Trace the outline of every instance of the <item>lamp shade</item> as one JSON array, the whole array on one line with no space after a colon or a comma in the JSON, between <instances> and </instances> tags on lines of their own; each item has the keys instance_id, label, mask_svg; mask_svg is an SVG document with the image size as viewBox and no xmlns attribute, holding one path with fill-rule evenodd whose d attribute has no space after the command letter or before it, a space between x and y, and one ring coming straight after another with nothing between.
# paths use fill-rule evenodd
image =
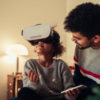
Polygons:
<instances>
[{"instance_id":1,"label":"lamp shade","mask_svg":"<svg viewBox=\"0 0 100 100\"><path fill-rule=\"evenodd\" d=\"M6 51L8 55L13 55L18 56L22 55L20 56L28 55L28 51L26 47L24 45L18 44L13 44L15 45L10 45L7 49L7 51Z\"/></svg>"}]
</instances>

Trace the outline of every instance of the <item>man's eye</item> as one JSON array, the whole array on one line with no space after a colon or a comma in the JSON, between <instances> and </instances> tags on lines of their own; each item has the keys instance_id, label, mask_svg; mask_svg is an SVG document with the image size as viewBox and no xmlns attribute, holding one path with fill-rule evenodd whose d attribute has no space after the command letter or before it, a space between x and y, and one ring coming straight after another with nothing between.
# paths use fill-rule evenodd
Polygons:
<instances>
[{"instance_id":1,"label":"man's eye","mask_svg":"<svg viewBox=\"0 0 100 100\"><path fill-rule=\"evenodd\" d=\"M74 38L77 40L81 40L81 38Z\"/></svg>"}]
</instances>

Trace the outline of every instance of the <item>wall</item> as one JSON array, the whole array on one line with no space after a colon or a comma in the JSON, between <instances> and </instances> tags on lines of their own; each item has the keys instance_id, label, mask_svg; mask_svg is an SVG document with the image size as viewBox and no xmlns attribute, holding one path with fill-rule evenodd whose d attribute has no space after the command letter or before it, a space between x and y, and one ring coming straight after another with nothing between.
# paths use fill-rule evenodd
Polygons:
<instances>
[{"instance_id":1,"label":"wall","mask_svg":"<svg viewBox=\"0 0 100 100\"><path fill-rule=\"evenodd\" d=\"M73 65L73 57L75 45L71 40L71 34L67 34L63 29L63 22L66 15L67 17L68 12L72 9L77 5L81 3L90 1L96 3L100 3L100 0L15 0L0 0L0 100L8 100L6 99L7 95L7 75L12 73L16 71L16 58L13 58L6 55L5 52L8 45L18 43L23 44L27 47L29 51L29 55L26 59L26 57L20 57L20 71L23 72L23 68L25 61L29 58L33 57L34 58L38 56L33 52L33 47L21 37L21 31L24 27L29 26L40 23L48 23L54 26L55 25L57 25L57 30L60 34L61 38L61 40L66 47L67 47L66 52L61 58L66 61L69 65Z\"/></svg>"},{"instance_id":2,"label":"wall","mask_svg":"<svg viewBox=\"0 0 100 100\"><path fill-rule=\"evenodd\" d=\"M8 100L6 99L7 95L7 75L13 73L11 72L15 72L16 68L16 58L8 58L10 57L5 54L6 49L8 46L9 45L17 43L22 44L23 44L27 47L29 51L29 55L28 58L21 57L20 60L20 71L23 71L23 67L26 60L27 59L31 57L37 57L35 53L34 55L33 48L33 47L21 37L21 30L25 27L34 25L40 23L48 23L54 26L55 25L57 25L57 29L60 33L61 37L61 41L63 41L63 44L66 45L66 38L62 35L64 31L63 28L63 21L66 11L66 6L65 1L67 0L0 0L0 100ZM66 54L64 54L62 58L62 59L66 59ZM31 56L32 55L34 56Z\"/></svg>"},{"instance_id":3,"label":"wall","mask_svg":"<svg viewBox=\"0 0 100 100\"><path fill-rule=\"evenodd\" d=\"M66 60L68 64L69 65L73 65L74 63L73 58L75 46L75 43L71 41L72 35L73 34L70 33L66 34L66 41L67 39L66 43L67 53L66 51L67 55L67 60ZM66 0L66 16L67 16L69 12L73 9L79 4L87 2L91 2L100 4L100 0ZM66 33L67 33L67 32L66 31Z\"/></svg>"}]
</instances>

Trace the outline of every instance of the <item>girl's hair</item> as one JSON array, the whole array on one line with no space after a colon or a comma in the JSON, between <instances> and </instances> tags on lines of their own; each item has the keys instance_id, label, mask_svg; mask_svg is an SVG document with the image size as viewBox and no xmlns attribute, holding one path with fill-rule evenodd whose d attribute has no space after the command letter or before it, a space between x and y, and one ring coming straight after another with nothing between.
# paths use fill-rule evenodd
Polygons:
<instances>
[{"instance_id":1,"label":"girl's hair","mask_svg":"<svg viewBox=\"0 0 100 100\"><path fill-rule=\"evenodd\" d=\"M57 34L57 30L56 32L53 28L52 31L52 42L54 49L53 57L57 57L62 55L65 50L65 48L60 41L60 37L58 33Z\"/></svg>"}]
</instances>

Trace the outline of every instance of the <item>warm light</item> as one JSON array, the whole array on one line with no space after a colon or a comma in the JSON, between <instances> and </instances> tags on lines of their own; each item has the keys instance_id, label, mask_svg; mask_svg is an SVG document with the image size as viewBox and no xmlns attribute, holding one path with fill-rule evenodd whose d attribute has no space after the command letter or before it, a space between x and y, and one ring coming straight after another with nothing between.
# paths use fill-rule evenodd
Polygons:
<instances>
[{"instance_id":1,"label":"warm light","mask_svg":"<svg viewBox=\"0 0 100 100\"><path fill-rule=\"evenodd\" d=\"M28 51L26 47L24 45L18 44L14 44L16 45L11 45L7 48L6 53L11 56L16 56L16 75L20 74L19 73L19 56L23 56L28 55Z\"/></svg>"},{"instance_id":2,"label":"warm light","mask_svg":"<svg viewBox=\"0 0 100 100\"><path fill-rule=\"evenodd\" d=\"M13 55L17 56L22 55L28 55L28 51L26 47L24 45L18 44L14 44L16 45L11 45L7 48L6 53L9 55Z\"/></svg>"}]
</instances>

